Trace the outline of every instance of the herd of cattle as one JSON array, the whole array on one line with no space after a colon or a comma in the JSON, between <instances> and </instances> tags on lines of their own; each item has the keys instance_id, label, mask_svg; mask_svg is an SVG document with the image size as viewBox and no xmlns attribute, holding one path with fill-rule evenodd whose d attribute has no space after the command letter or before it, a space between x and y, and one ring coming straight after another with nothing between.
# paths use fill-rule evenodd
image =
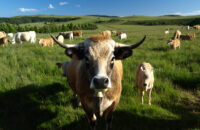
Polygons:
<instances>
[{"instance_id":1,"label":"herd of cattle","mask_svg":"<svg viewBox=\"0 0 200 130\"><path fill-rule=\"evenodd\" d=\"M125 59L131 56L134 49L141 45L145 41L146 35L142 40L135 44L128 45L116 42L112 38L112 34L117 36L121 39L127 39L127 34L122 32L118 32L114 30L111 31L107 30L100 33L101 34L94 35L90 37L84 41L76 44L64 44L64 39L74 40L73 39L74 36L82 37L82 30L76 31L61 32L55 37L51 34L51 38L39 39L39 44L46 46L53 46L53 42L55 42L60 46L65 49L65 54L71 58L71 60L59 63L56 63L59 68L62 68L62 75L67 78L69 85L75 94L76 94L79 101L87 116L91 129L95 130L97 116L102 116L105 111L106 122L106 126L107 130L111 130L112 124L113 112L114 112L119 102L121 94L122 88L122 83L123 71L122 64L121 60ZM154 74L152 64L144 62L138 66L136 76L136 88L140 90L141 100L142 105L143 101L144 92L146 91L148 95L148 104L151 105L151 92L153 87L154 81ZM27 32L19 32L14 35L11 33L7 34L8 37L12 38L11 43L13 44L17 43L21 43L24 41L28 41L32 43L36 43L36 33L33 31L29 31ZM195 37L195 33L184 35L183 36L179 30L177 30L171 40L168 41L168 42L172 48L180 47L180 39L185 40L190 40ZM4 32L0 32L0 44L7 44L8 40ZM169 34L169 29L165 31L165 34ZM200 29L200 26L193 26L197 29Z\"/></svg>"},{"instance_id":2,"label":"herd of cattle","mask_svg":"<svg viewBox=\"0 0 200 130\"><path fill-rule=\"evenodd\" d=\"M35 31L19 32L15 33L17 34L9 33L8 33L6 37L6 33L2 31L0 31L0 45L6 45L9 41L12 44L26 42L35 43L36 41L36 33ZM78 30L74 31L60 32L56 38L57 38L57 40L63 43L64 43L64 39L66 39L73 40L74 36L82 37L82 30ZM117 33L118 32L113 30L113 31L105 30L107 31L103 31L101 34L108 36L111 36L111 33L114 34L120 38L118 39L127 39L127 37L126 33L121 32ZM53 46L54 43L52 38L41 38L43 39L38 39L38 43L43 46ZM12 40L9 40L10 39Z\"/></svg>"}]
</instances>

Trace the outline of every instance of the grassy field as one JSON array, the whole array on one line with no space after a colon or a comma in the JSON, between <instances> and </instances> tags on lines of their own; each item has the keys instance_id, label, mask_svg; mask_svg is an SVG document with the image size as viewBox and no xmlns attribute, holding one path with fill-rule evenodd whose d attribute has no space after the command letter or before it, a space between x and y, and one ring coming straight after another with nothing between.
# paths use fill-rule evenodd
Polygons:
<instances>
[{"instance_id":1,"label":"grassy field","mask_svg":"<svg viewBox=\"0 0 200 130\"><path fill-rule=\"evenodd\" d=\"M200 129L200 32L191 29L189 32L196 32L197 37L191 41L181 41L181 48L175 51L170 49L167 42L172 36L176 29L180 29L184 35L187 31L178 26L144 26L126 25L104 24L100 24L98 30L92 31L84 31L82 38L77 38L73 41L65 40L65 43L77 43L92 35L106 29L121 31L126 32L128 36L128 40L119 40L116 36L112 36L114 40L122 43L129 44L137 42L146 34L147 38L143 45L133 51L133 56L123 61L124 76L122 81L123 89L121 99L118 108L114 113L113 130L153 129ZM56 45L52 48L50 47L42 48L39 44L23 43L24 44L9 45L4 47L0 47L0 120L0 130L24 130L47 129L53 130L57 129L76 130L89 130L89 125L82 109L75 107L76 99L68 85L66 79L61 76L62 72L54 63L69 60L64 54L64 50ZM141 106L139 92L134 89L135 85L135 79L137 66L144 61L151 63L155 71L155 82L152 94L152 106L147 105L147 97L145 92L145 104ZM98 119L97 128L99 130L105 129L105 123L104 118ZM49 37L49 34L38 34L36 38L45 37ZM164 35L164 30L168 28L171 30L169 35Z\"/></svg>"}]
</instances>

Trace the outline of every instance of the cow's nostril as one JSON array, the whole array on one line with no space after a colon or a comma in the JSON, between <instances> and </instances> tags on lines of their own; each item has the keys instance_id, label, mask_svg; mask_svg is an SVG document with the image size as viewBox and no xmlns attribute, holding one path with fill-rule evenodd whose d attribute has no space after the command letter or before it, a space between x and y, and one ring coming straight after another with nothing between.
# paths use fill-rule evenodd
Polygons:
<instances>
[{"instance_id":1,"label":"cow's nostril","mask_svg":"<svg viewBox=\"0 0 200 130\"><path fill-rule=\"evenodd\" d=\"M104 86L107 87L109 82L108 78L105 78L104 81Z\"/></svg>"},{"instance_id":2,"label":"cow's nostril","mask_svg":"<svg viewBox=\"0 0 200 130\"><path fill-rule=\"evenodd\" d=\"M144 84L145 88L147 85L145 82Z\"/></svg>"}]
</instances>

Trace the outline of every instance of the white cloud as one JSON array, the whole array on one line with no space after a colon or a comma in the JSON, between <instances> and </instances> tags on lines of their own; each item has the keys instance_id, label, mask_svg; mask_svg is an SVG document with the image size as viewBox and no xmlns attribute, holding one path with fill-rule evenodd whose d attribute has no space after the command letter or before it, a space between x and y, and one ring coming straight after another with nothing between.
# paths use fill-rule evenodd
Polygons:
<instances>
[{"instance_id":1,"label":"white cloud","mask_svg":"<svg viewBox=\"0 0 200 130\"><path fill-rule=\"evenodd\" d=\"M187 16L196 15L200 15L200 10L198 10L196 11L188 12L184 13L178 12L172 14L178 15Z\"/></svg>"},{"instance_id":2,"label":"white cloud","mask_svg":"<svg viewBox=\"0 0 200 130\"><path fill-rule=\"evenodd\" d=\"M61 6L66 5L69 3L67 2L59 2L60 7Z\"/></svg>"},{"instance_id":3,"label":"white cloud","mask_svg":"<svg viewBox=\"0 0 200 130\"><path fill-rule=\"evenodd\" d=\"M50 9L54 9L54 6L51 4L50 3L48 8Z\"/></svg>"},{"instance_id":4,"label":"white cloud","mask_svg":"<svg viewBox=\"0 0 200 130\"><path fill-rule=\"evenodd\" d=\"M35 12L39 10L35 9L29 8L31 9L25 8L19 8L19 11L22 12Z\"/></svg>"},{"instance_id":5,"label":"white cloud","mask_svg":"<svg viewBox=\"0 0 200 130\"><path fill-rule=\"evenodd\" d=\"M78 8L82 6L78 5L76 5L77 8L78 6Z\"/></svg>"}]
</instances>

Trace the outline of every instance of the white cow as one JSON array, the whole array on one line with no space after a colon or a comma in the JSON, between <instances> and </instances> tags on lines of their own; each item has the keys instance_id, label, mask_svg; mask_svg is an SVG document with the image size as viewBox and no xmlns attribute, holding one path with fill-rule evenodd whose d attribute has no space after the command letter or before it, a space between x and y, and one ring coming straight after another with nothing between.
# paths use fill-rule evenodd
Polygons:
<instances>
[{"instance_id":1,"label":"white cow","mask_svg":"<svg viewBox=\"0 0 200 130\"><path fill-rule=\"evenodd\" d=\"M13 38L13 33L8 33L8 35L7 33L8 37Z\"/></svg>"},{"instance_id":2,"label":"white cow","mask_svg":"<svg viewBox=\"0 0 200 130\"><path fill-rule=\"evenodd\" d=\"M119 37L118 35L119 39L123 40L121 39L127 39L127 34L125 33L120 34Z\"/></svg>"},{"instance_id":3,"label":"white cow","mask_svg":"<svg viewBox=\"0 0 200 130\"><path fill-rule=\"evenodd\" d=\"M190 29L190 26L188 25L184 27L188 30Z\"/></svg>"},{"instance_id":4,"label":"white cow","mask_svg":"<svg viewBox=\"0 0 200 130\"><path fill-rule=\"evenodd\" d=\"M166 31L165 29L165 34L169 34L169 27Z\"/></svg>"},{"instance_id":5,"label":"white cow","mask_svg":"<svg viewBox=\"0 0 200 130\"><path fill-rule=\"evenodd\" d=\"M35 43L36 41L36 32L34 31L30 31L26 32L17 32L14 36L11 42L13 44L18 43L22 43L22 41L28 41L32 43Z\"/></svg>"}]
</instances>

